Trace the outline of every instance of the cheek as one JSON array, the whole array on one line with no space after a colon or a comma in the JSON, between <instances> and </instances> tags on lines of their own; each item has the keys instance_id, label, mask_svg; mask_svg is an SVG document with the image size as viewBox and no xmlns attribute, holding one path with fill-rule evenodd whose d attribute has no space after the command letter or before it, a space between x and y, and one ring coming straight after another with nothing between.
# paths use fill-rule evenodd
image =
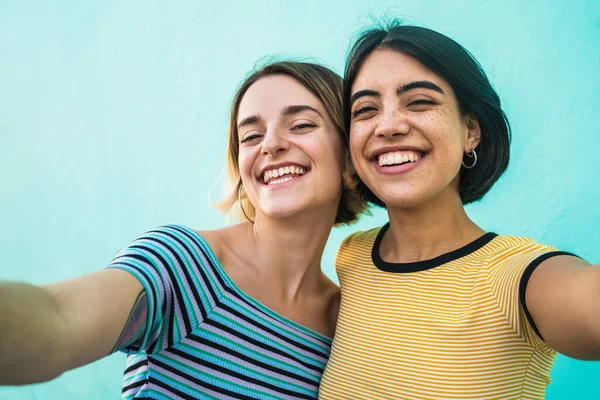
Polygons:
<instances>
[{"instance_id":1,"label":"cheek","mask_svg":"<svg viewBox=\"0 0 600 400\"><path fill-rule=\"evenodd\" d=\"M320 142L318 148L314 147L313 151L320 153L326 169L333 176L341 176L345 166L345 160L346 154L342 140L336 135L334 136L329 136L326 141Z\"/></svg>"},{"instance_id":2,"label":"cheek","mask_svg":"<svg viewBox=\"0 0 600 400\"><path fill-rule=\"evenodd\" d=\"M454 179L459 172L461 167L463 150L460 137L456 135L447 135L449 136L439 138L440 145L437 147L443 147L443 152L438 152L438 163L437 167L447 179Z\"/></svg>"},{"instance_id":3,"label":"cheek","mask_svg":"<svg viewBox=\"0 0 600 400\"><path fill-rule=\"evenodd\" d=\"M247 179L250 177L253 163L252 158L248 151L241 151L238 157L238 164L240 175L243 179Z\"/></svg>"},{"instance_id":4,"label":"cheek","mask_svg":"<svg viewBox=\"0 0 600 400\"><path fill-rule=\"evenodd\" d=\"M351 127L350 131L349 146L353 161L358 161L362 154L364 150L365 145L368 138L367 128L363 126L357 126L355 127Z\"/></svg>"},{"instance_id":5,"label":"cheek","mask_svg":"<svg viewBox=\"0 0 600 400\"><path fill-rule=\"evenodd\" d=\"M415 120L415 124L421 132L427 132L427 137L435 149L441 150L440 153L450 158L454 158L456 152L463 148L467 131L453 111L449 110L441 110L438 112L424 115L420 118Z\"/></svg>"}]
</instances>

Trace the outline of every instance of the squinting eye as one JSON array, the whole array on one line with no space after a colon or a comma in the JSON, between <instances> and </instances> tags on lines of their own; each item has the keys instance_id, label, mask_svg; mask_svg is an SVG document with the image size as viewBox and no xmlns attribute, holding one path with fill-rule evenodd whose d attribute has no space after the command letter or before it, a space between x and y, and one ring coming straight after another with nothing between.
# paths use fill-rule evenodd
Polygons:
<instances>
[{"instance_id":1,"label":"squinting eye","mask_svg":"<svg viewBox=\"0 0 600 400\"><path fill-rule=\"evenodd\" d=\"M241 140L240 143L244 143L255 140L256 139L261 137L261 135L257 134L250 134L252 135L248 135Z\"/></svg>"},{"instance_id":2,"label":"squinting eye","mask_svg":"<svg viewBox=\"0 0 600 400\"><path fill-rule=\"evenodd\" d=\"M309 123L301 123L292 127L292 130L299 130L308 128L312 128L316 127L316 125Z\"/></svg>"},{"instance_id":3,"label":"squinting eye","mask_svg":"<svg viewBox=\"0 0 600 400\"><path fill-rule=\"evenodd\" d=\"M409 106L414 105L434 105L436 104L434 101L422 99L418 99L420 100L416 100L410 103Z\"/></svg>"},{"instance_id":4,"label":"squinting eye","mask_svg":"<svg viewBox=\"0 0 600 400\"><path fill-rule=\"evenodd\" d=\"M374 107L366 106L365 107L359 108L353 112L353 117L356 117L367 112L375 110L375 108Z\"/></svg>"}]
</instances>

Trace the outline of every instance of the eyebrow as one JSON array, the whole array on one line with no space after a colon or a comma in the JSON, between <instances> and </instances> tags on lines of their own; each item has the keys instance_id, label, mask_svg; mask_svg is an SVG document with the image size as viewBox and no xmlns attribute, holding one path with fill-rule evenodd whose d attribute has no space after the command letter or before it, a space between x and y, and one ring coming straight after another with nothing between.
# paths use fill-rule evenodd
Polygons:
<instances>
[{"instance_id":1,"label":"eyebrow","mask_svg":"<svg viewBox=\"0 0 600 400\"><path fill-rule=\"evenodd\" d=\"M250 125L255 124L261 119L260 116L256 115L253 115L243 119L238 123L237 128L238 130L242 127L246 125Z\"/></svg>"},{"instance_id":2,"label":"eyebrow","mask_svg":"<svg viewBox=\"0 0 600 400\"><path fill-rule=\"evenodd\" d=\"M445 94L445 92L436 84L430 81L424 80L420 81L416 81L408 83L409 84L401 85L396 91L397 95L399 96L408 91L420 88L425 89L432 90L437 92L441 94Z\"/></svg>"},{"instance_id":3,"label":"eyebrow","mask_svg":"<svg viewBox=\"0 0 600 400\"><path fill-rule=\"evenodd\" d=\"M282 115L287 116L294 115L304 111L312 111L316 113L322 117L321 113L316 109L308 105L294 105L288 106L283 108L281 112ZM253 115L243 119L239 122L237 126L238 130L242 127L246 125L250 125L258 123L262 118L258 115Z\"/></svg>"},{"instance_id":4,"label":"eyebrow","mask_svg":"<svg viewBox=\"0 0 600 400\"><path fill-rule=\"evenodd\" d=\"M283 109L281 113L282 115L287 116L293 115L304 111L311 111L316 112L321 117L321 113L316 109L308 105L291 105L293 106L288 106Z\"/></svg>"},{"instance_id":5,"label":"eyebrow","mask_svg":"<svg viewBox=\"0 0 600 400\"><path fill-rule=\"evenodd\" d=\"M436 84L430 81L423 80L421 81L416 81L412 82L402 85L397 88L396 93L399 96L411 90L421 88L435 91L441 94L445 94L445 92ZM362 97L368 96L378 98L382 97L378 91L367 89L365 90L360 90L353 94L350 99L350 107L358 99Z\"/></svg>"},{"instance_id":6,"label":"eyebrow","mask_svg":"<svg viewBox=\"0 0 600 400\"><path fill-rule=\"evenodd\" d=\"M372 97L379 98L381 97L380 93L374 90L359 90L352 95L350 99L350 106L352 106L354 102L358 99L362 97L368 96Z\"/></svg>"}]
</instances>

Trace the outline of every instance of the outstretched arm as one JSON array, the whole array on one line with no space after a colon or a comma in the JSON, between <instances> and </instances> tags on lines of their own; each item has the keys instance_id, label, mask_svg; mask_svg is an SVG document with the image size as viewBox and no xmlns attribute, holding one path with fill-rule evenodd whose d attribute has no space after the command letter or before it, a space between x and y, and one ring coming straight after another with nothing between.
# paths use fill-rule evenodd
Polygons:
<instances>
[{"instance_id":1,"label":"outstretched arm","mask_svg":"<svg viewBox=\"0 0 600 400\"><path fill-rule=\"evenodd\" d=\"M537 327L545 341L553 348L559 352L570 357L586 360L600 360L600 265L592 265L576 257L565 255L560 255L545 260L534 270L527 285L526 294L526 301L527 307Z\"/></svg>"},{"instance_id":2,"label":"outstretched arm","mask_svg":"<svg viewBox=\"0 0 600 400\"><path fill-rule=\"evenodd\" d=\"M116 269L108 269L84 276L45 286L37 286L16 282L0 282L0 384L24 384L45 381L56 377L68 370L90 363L114 352L137 340L144 334L148 311L146 295L140 282L128 272Z\"/></svg>"}]
</instances>

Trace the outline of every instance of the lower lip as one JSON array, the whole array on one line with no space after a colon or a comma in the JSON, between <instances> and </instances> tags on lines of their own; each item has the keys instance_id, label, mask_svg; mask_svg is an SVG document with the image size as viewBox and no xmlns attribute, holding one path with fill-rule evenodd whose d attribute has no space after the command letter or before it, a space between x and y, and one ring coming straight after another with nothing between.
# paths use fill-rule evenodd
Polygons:
<instances>
[{"instance_id":1,"label":"lower lip","mask_svg":"<svg viewBox=\"0 0 600 400\"><path fill-rule=\"evenodd\" d=\"M305 172L303 175L299 175L292 179L288 181L282 183L274 184L269 185L263 182L265 181L261 181L262 185L269 188L274 189L285 188L290 186L300 179L301 179L309 172Z\"/></svg>"},{"instance_id":2,"label":"lower lip","mask_svg":"<svg viewBox=\"0 0 600 400\"><path fill-rule=\"evenodd\" d=\"M400 174L408 172L418 167L422 161L426 157L421 157L418 161L412 162L407 162L399 165L387 166L380 166L377 160L371 161L377 171L378 172L385 175L389 175Z\"/></svg>"}]
</instances>

